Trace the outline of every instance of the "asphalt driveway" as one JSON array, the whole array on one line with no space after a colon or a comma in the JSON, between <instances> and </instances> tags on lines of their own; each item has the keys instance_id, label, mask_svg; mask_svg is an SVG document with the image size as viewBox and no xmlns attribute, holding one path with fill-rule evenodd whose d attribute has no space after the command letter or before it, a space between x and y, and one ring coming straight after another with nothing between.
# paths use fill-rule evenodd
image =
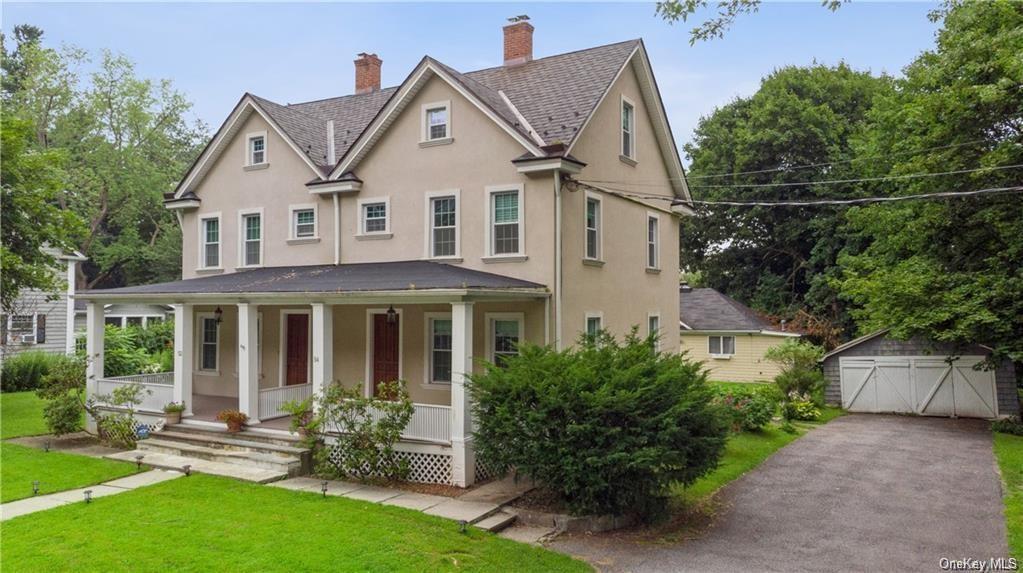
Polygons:
<instances>
[{"instance_id":1,"label":"asphalt driveway","mask_svg":"<svg viewBox=\"0 0 1023 573\"><path fill-rule=\"evenodd\" d=\"M640 543L604 536L579 536L557 539L552 548L586 559L602 571L696 571L705 572L780 571L939 571L940 558L1008 557L1000 485L986 421L866 415L847 415L811 432L776 453L762 465L722 490L724 508L714 524L697 539L676 544Z\"/></svg>"}]
</instances>

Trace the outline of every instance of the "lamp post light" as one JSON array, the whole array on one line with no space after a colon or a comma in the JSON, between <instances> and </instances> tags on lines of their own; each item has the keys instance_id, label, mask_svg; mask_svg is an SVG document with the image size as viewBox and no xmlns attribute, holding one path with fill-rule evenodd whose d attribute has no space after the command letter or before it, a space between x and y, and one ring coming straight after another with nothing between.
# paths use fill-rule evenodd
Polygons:
<instances>
[{"instance_id":1,"label":"lamp post light","mask_svg":"<svg viewBox=\"0 0 1023 573\"><path fill-rule=\"evenodd\" d=\"M135 458L137 466L137 471L141 471L142 465L142 461L144 457L144 455L143 454L139 454L135 456Z\"/></svg>"},{"instance_id":2,"label":"lamp post light","mask_svg":"<svg viewBox=\"0 0 1023 573\"><path fill-rule=\"evenodd\" d=\"M49 452L51 447L51 441L47 439L44 443L44 452Z\"/></svg>"},{"instance_id":3,"label":"lamp post light","mask_svg":"<svg viewBox=\"0 0 1023 573\"><path fill-rule=\"evenodd\" d=\"M32 483L33 492L33 496L35 496L39 494L40 488L40 481L36 480L35 479Z\"/></svg>"},{"instance_id":4,"label":"lamp post light","mask_svg":"<svg viewBox=\"0 0 1023 573\"><path fill-rule=\"evenodd\" d=\"M321 484L321 491L324 498L327 496L328 486L329 481L323 481Z\"/></svg>"},{"instance_id":5,"label":"lamp post light","mask_svg":"<svg viewBox=\"0 0 1023 573\"><path fill-rule=\"evenodd\" d=\"M467 532L467 527L468 523L467 521L463 519L458 521L460 533L464 533L463 534Z\"/></svg>"},{"instance_id":6,"label":"lamp post light","mask_svg":"<svg viewBox=\"0 0 1023 573\"><path fill-rule=\"evenodd\" d=\"M86 490L82 493L84 494L84 498L86 503L91 503L92 494L92 490Z\"/></svg>"}]
</instances>

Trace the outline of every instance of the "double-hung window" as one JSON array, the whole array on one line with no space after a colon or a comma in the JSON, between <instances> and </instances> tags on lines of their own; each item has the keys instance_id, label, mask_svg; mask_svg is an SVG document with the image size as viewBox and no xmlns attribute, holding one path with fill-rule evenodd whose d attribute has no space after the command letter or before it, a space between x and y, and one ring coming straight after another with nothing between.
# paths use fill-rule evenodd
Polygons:
<instances>
[{"instance_id":1,"label":"double-hung window","mask_svg":"<svg viewBox=\"0 0 1023 573\"><path fill-rule=\"evenodd\" d=\"M587 336L596 336L603 327L602 320L602 315L596 314L590 314L588 313L586 317L585 327Z\"/></svg>"},{"instance_id":2,"label":"double-hung window","mask_svg":"<svg viewBox=\"0 0 1023 573\"><path fill-rule=\"evenodd\" d=\"M423 106L423 115L422 119L423 127L422 140L424 143L445 141L451 137L450 120L450 102L442 102L430 103Z\"/></svg>"},{"instance_id":3,"label":"double-hung window","mask_svg":"<svg viewBox=\"0 0 1023 573\"><path fill-rule=\"evenodd\" d=\"M429 360L429 383L450 383L452 376L452 321L450 317L433 317L428 319Z\"/></svg>"},{"instance_id":4,"label":"double-hung window","mask_svg":"<svg viewBox=\"0 0 1023 573\"><path fill-rule=\"evenodd\" d=\"M490 191L488 212L490 223L489 235L490 255L494 256L522 254L522 193L520 189Z\"/></svg>"},{"instance_id":5,"label":"double-hung window","mask_svg":"<svg viewBox=\"0 0 1023 573\"><path fill-rule=\"evenodd\" d=\"M361 204L362 234L385 234L389 232L389 206L387 201L368 201Z\"/></svg>"},{"instance_id":6,"label":"double-hung window","mask_svg":"<svg viewBox=\"0 0 1023 573\"><path fill-rule=\"evenodd\" d=\"M586 199L585 230L585 247L586 259L597 260L601 259L601 202L599 198L589 195Z\"/></svg>"},{"instance_id":7,"label":"double-hung window","mask_svg":"<svg viewBox=\"0 0 1023 573\"><path fill-rule=\"evenodd\" d=\"M266 136L263 134L253 134L248 136L248 165L260 165L266 162Z\"/></svg>"},{"instance_id":8,"label":"double-hung window","mask_svg":"<svg viewBox=\"0 0 1023 573\"><path fill-rule=\"evenodd\" d=\"M201 233L202 245L201 260L203 268L216 268L220 267L220 221L219 216L201 219Z\"/></svg>"},{"instance_id":9,"label":"double-hung window","mask_svg":"<svg viewBox=\"0 0 1023 573\"><path fill-rule=\"evenodd\" d=\"M646 258L647 260L646 264L647 268L652 270L659 269L659 219L656 215L650 214L647 218L647 238L646 242L647 246Z\"/></svg>"},{"instance_id":10,"label":"double-hung window","mask_svg":"<svg viewBox=\"0 0 1023 573\"><path fill-rule=\"evenodd\" d=\"M635 108L631 101L623 96L621 103L621 156L630 159L635 160Z\"/></svg>"},{"instance_id":11,"label":"double-hung window","mask_svg":"<svg viewBox=\"0 0 1023 573\"><path fill-rule=\"evenodd\" d=\"M523 332L523 317L515 315L496 315L489 319L490 328L491 360L496 366L504 366L509 358L518 355L518 347L522 340Z\"/></svg>"},{"instance_id":12,"label":"double-hung window","mask_svg":"<svg viewBox=\"0 0 1023 573\"><path fill-rule=\"evenodd\" d=\"M241 215L241 232L242 246L241 250L242 258L241 262L242 266L258 266L262 264L262 234L261 215L258 213L247 213Z\"/></svg>"},{"instance_id":13,"label":"double-hung window","mask_svg":"<svg viewBox=\"0 0 1023 573\"><path fill-rule=\"evenodd\" d=\"M429 243L431 257L457 257L458 249L457 225L458 221L458 200L456 195L435 196L429 200L430 232Z\"/></svg>"},{"instance_id":14,"label":"double-hung window","mask_svg":"<svg viewBox=\"0 0 1023 573\"><path fill-rule=\"evenodd\" d=\"M292 211L292 217L293 221L292 234L293 238L299 239L316 237L316 213L315 208L299 208Z\"/></svg>"},{"instance_id":15,"label":"double-hung window","mask_svg":"<svg viewBox=\"0 0 1023 573\"><path fill-rule=\"evenodd\" d=\"M211 316L203 316L200 320L201 335L200 342L201 346L200 351L200 370L213 371L218 370L218 350L219 326L215 317Z\"/></svg>"},{"instance_id":16,"label":"double-hung window","mask_svg":"<svg viewBox=\"0 0 1023 573\"><path fill-rule=\"evenodd\" d=\"M735 336L709 336L709 353L713 356L730 356L735 354Z\"/></svg>"}]
</instances>

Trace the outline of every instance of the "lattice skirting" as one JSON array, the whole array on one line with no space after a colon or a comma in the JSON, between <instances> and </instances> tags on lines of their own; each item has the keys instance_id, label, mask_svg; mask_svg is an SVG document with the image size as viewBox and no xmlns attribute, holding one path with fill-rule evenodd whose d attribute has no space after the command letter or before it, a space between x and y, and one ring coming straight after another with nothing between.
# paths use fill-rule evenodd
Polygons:
<instances>
[{"instance_id":1,"label":"lattice skirting","mask_svg":"<svg viewBox=\"0 0 1023 573\"><path fill-rule=\"evenodd\" d=\"M406 451L399 450L396 453L399 458L408 461L410 471L408 481L420 483L441 484L451 484L451 456L437 453ZM331 459L336 461L344 455L342 450L337 444L329 445Z\"/></svg>"},{"instance_id":2,"label":"lattice skirting","mask_svg":"<svg viewBox=\"0 0 1023 573\"><path fill-rule=\"evenodd\" d=\"M504 469L477 457L475 464L475 481L478 483L502 476L505 472Z\"/></svg>"}]
</instances>

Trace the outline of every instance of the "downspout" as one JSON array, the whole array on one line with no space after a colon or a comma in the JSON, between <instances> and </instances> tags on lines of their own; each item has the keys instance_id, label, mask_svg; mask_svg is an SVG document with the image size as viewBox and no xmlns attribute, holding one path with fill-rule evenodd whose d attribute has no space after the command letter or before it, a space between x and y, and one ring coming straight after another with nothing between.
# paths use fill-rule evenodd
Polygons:
<instances>
[{"instance_id":1,"label":"downspout","mask_svg":"<svg viewBox=\"0 0 1023 573\"><path fill-rule=\"evenodd\" d=\"M555 304L555 346L557 350L561 350L563 346L562 339L562 309L563 305L562 248L563 243L562 232L562 194L560 172L557 168L554 172L555 208L555 235L556 239L554 288Z\"/></svg>"},{"instance_id":2,"label":"downspout","mask_svg":"<svg viewBox=\"0 0 1023 573\"><path fill-rule=\"evenodd\" d=\"M334 265L339 265L341 256L341 248L340 209L340 205L338 193L332 193L334 212Z\"/></svg>"}]
</instances>

